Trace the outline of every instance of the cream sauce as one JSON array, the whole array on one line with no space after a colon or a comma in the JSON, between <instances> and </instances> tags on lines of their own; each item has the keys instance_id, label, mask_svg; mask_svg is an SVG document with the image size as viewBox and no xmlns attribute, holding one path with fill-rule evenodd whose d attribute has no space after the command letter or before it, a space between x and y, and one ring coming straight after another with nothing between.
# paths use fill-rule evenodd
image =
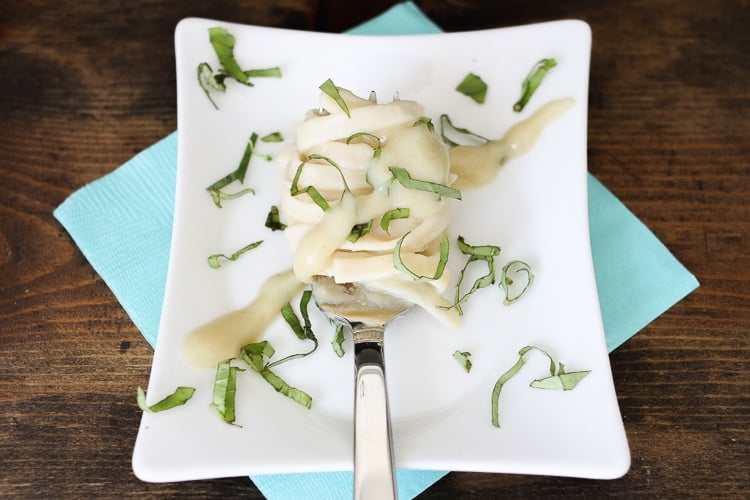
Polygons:
<instances>
[{"instance_id":1,"label":"cream sauce","mask_svg":"<svg viewBox=\"0 0 750 500\"><path fill-rule=\"evenodd\" d=\"M458 176L454 183L454 187L461 189L477 187L487 184L493 180L506 160L522 155L532 148L545 128L574 106L575 102L571 97L550 102L543 106L527 119L512 126L501 139L489 141L485 144L480 146L458 146L451 149L451 171Z\"/></svg>"},{"instance_id":2,"label":"cream sauce","mask_svg":"<svg viewBox=\"0 0 750 500\"><path fill-rule=\"evenodd\" d=\"M303 285L294 275L291 270L271 276L263 285L255 300L245 307L221 316L194 330L187 337L183 345L183 357L192 366L203 368L215 368L220 361L238 356L241 347L260 340L268 326L277 318L282 307L302 291Z\"/></svg>"}]
</instances>

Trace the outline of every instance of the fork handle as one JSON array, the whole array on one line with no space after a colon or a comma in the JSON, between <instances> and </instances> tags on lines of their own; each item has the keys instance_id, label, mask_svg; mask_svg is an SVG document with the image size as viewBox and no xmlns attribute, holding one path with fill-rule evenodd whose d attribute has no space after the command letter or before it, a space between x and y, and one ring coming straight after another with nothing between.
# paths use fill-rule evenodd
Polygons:
<instances>
[{"instance_id":1,"label":"fork handle","mask_svg":"<svg viewBox=\"0 0 750 500\"><path fill-rule=\"evenodd\" d=\"M355 386L354 427L354 500L383 499L396 499L395 472L393 462L392 443L383 354L383 327L354 326Z\"/></svg>"}]
</instances>

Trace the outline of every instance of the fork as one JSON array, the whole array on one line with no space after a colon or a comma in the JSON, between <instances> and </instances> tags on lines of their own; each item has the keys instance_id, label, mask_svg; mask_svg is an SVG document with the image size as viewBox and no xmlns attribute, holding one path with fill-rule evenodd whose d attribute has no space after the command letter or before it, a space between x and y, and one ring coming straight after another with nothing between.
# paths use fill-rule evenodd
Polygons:
<instances>
[{"instance_id":1,"label":"fork","mask_svg":"<svg viewBox=\"0 0 750 500\"><path fill-rule=\"evenodd\" d=\"M330 317L350 327L353 335L355 368L354 429L354 500L385 499L396 499L396 485L391 430L383 353L385 325L411 308L412 304L384 293L372 290L355 283L339 284L329 277L317 276L313 278L313 295L319 308Z\"/></svg>"}]
</instances>

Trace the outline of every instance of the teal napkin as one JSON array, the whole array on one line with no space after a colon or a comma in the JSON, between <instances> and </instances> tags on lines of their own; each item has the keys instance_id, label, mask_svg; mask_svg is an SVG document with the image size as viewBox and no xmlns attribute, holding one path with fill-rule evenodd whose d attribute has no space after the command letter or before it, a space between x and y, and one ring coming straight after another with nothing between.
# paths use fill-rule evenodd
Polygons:
<instances>
[{"instance_id":1,"label":"teal napkin","mask_svg":"<svg viewBox=\"0 0 750 500\"><path fill-rule=\"evenodd\" d=\"M148 342L155 346L166 279L173 217L176 172L177 134L172 133L109 174L76 191L54 211L54 215L67 230L95 270L99 273ZM697 280L681 265L661 242L615 197L590 174L588 183L591 244L608 349L613 350L698 286ZM268 499L306 498L352 498L352 472L264 475L257 475L250 478ZM440 32L439 28L410 1L396 5L379 16L351 30L355 34L415 34ZM427 471L399 470L397 477L400 498L413 498L445 475L446 471Z\"/></svg>"}]
</instances>

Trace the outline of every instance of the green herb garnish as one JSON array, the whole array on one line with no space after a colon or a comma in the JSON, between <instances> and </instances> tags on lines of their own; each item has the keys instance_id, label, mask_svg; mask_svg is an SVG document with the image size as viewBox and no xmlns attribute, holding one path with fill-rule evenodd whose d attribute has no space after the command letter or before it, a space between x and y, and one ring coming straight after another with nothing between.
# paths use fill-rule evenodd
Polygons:
<instances>
[{"instance_id":1,"label":"green herb garnish","mask_svg":"<svg viewBox=\"0 0 750 500\"><path fill-rule=\"evenodd\" d=\"M215 109L219 109L217 105L210 95L210 89L214 89L223 92L225 91L225 86L223 82L223 78L217 78L209 64L205 62L198 64L197 71L197 76L199 85L214 107Z\"/></svg>"},{"instance_id":2,"label":"green herb garnish","mask_svg":"<svg viewBox=\"0 0 750 500\"><path fill-rule=\"evenodd\" d=\"M210 406L225 422L232 424L235 420L235 407L236 381L237 371L246 371L238 367L231 366L231 358L218 363L214 384L213 393L213 400Z\"/></svg>"},{"instance_id":3,"label":"green herb garnish","mask_svg":"<svg viewBox=\"0 0 750 500\"><path fill-rule=\"evenodd\" d=\"M187 401L191 399L195 391L195 388L182 386L176 388L174 392L155 404L149 406L146 401L146 392L139 386L137 389L137 402L141 410L149 412L161 412L179 406L184 405Z\"/></svg>"},{"instance_id":4,"label":"green herb garnish","mask_svg":"<svg viewBox=\"0 0 750 500\"><path fill-rule=\"evenodd\" d=\"M234 56L234 50L235 38L225 28L212 26L209 30L209 39L220 62L220 69L215 73L209 64L205 62L199 64L197 69L198 83L215 108L219 108L210 96L211 89L223 92L227 89L224 83L225 79L229 77L246 86L254 86L248 79L254 77L282 77L279 67L259 69L242 70Z\"/></svg>"},{"instance_id":5,"label":"green herb garnish","mask_svg":"<svg viewBox=\"0 0 750 500\"><path fill-rule=\"evenodd\" d=\"M457 246L462 253L469 256L466 263L459 273L456 286L455 301L449 308L455 307L460 316L464 314L461 306L475 291L493 284L495 279L494 262L494 257L500 254L501 250L499 246L488 245L476 246L470 245L465 242L463 236L459 236L457 240ZM464 275L472 262L484 262L487 266L488 270L486 274L476 279L471 287L465 294L461 295L461 289Z\"/></svg>"},{"instance_id":6,"label":"green herb garnish","mask_svg":"<svg viewBox=\"0 0 750 500\"><path fill-rule=\"evenodd\" d=\"M337 170L341 176L344 189L344 192L350 192L348 184L340 166L334 161L327 157L317 154L310 154L308 158L299 165L296 172L290 187L290 195L295 196L306 193L323 211L327 211L331 207L328 203L313 185L300 189L298 185L303 168L312 160L322 160L326 162Z\"/></svg>"},{"instance_id":7,"label":"green herb garnish","mask_svg":"<svg viewBox=\"0 0 750 500\"><path fill-rule=\"evenodd\" d=\"M373 222L372 218L369 221L362 223L354 225L351 230L347 238L351 243L355 243L358 239L370 232Z\"/></svg>"},{"instance_id":8,"label":"green herb garnish","mask_svg":"<svg viewBox=\"0 0 750 500\"><path fill-rule=\"evenodd\" d=\"M465 128L456 127L452 122L447 114L442 114L440 117L441 137L445 143L452 147L454 146L463 145L454 141L448 137L448 131L473 140L471 145L476 145L477 142L480 145L489 141L490 140Z\"/></svg>"},{"instance_id":9,"label":"green herb garnish","mask_svg":"<svg viewBox=\"0 0 750 500\"><path fill-rule=\"evenodd\" d=\"M374 149L373 157L378 158L381 153L381 141L380 137L370 133L366 132L358 132L349 136L345 141L347 145L351 144L353 142L358 139L359 139Z\"/></svg>"},{"instance_id":10,"label":"green herb garnish","mask_svg":"<svg viewBox=\"0 0 750 500\"><path fill-rule=\"evenodd\" d=\"M234 56L234 50L235 38L225 28L219 27L213 27L209 29L209 38L211 43L218 58L222 68L226 74L241 83L247 83L248 78L238 64Z\"/></svg>"},{"instance_id":11,"label":"green herb garnish","mask_svg":"<svg viewBox=\"0 0 750 500\"><path fill-rule=\"evenodd\" d=\"M518 351L519 357L517 362L497 380L492 392L491 405L492 421L492 425L499 428L499 397L503 386L514 376L520 371L526 361L524 356L531 350L535 350L541 353L549 359L550 363L550 376L535 380L531 382L530 386L534 388L550 389L555 390L571 390L575 388L580 381L588 375L591 371L586 371L566 372L563 363L556 364L552 357L546 352L538 347L530 346L526 346Z\"/></svg>"},{"instance_id":12,"label":"green herb garnish","mask_svg":"<svg viewBox=\"0 0 750 500\"><path fill-rule=\"evenodd\" d=\"M410 214L410 208L396 208L387 211L383 215L380 222L380 228L388 234L390 222L393 220L398 219L408 218Z\"/></svg>"},{"instance_id":13,"label":"green herb garnish","mask_svg":"<svg viewBox=\"0 0 750 500\"><path fill-rule=\"evenodd\" d=\"M329 96L335 101L348 117L351 117L350 111L346 103L340 94L338 89L330 78L320 85L319 89Z\"/></svg>"},{"instance_id":14,"label":"green herb garnish","mask_svg":"<svg viewBox=\"0 0 750 500\"><path fill-rule=\"evenodd\" d=\"M514 260L505 265L502 269L500 281L500 285L504 292L504 304L508 305L518 300L528 289L532 284L534 280L534 275L529 265L522 261L518 260ZM515 283L513 279L508 276L511 272L515 274L525 273L525 283L522 289L513 296L511 296L511 288Z\"/></svg>"},{"instance_id":15,"label":"green herb garnish","mask_svg":"<svg viewBox=\"0 0 750 500\"><path fill-rule=\"evenodd\" d=\"M467 373L469 373L472 367L472 363L470 359L472 354L469 352L463 352L456 350L453 354L453 358L464 368Z\"/></svg>"},{"instance_id":16,"label":"green herb garnish","mask_svg":"<svg viewBox=\"0 0 750 500\"><path fill-rule=\"evenodd\" d=\"M301 340L310 340L314 344L311 350L307 352L290 355L270 363L270 358L274 356L275 350L268 341L249 344L241 348L240 356L252 369L260 374L277 391L310 409L313 399L305 392L291 386L270 370L272 368L288 361L304 357L315 351L318 346L318 341L312 330L308 309L312 294L311 290L305 290L302 295L299 306L302 322L296 314L289 302L281 310L281 314L296 336Z\"/></svg>"},{"instance_id":17,"label":"green herb garnish","mask_svg":"<svg viewBox=\"0 0 750 500\"><path fill-rule=\"evenodd\" d=\"M291 386L270 370L270 365L266 362L266 358L271 358L276 352L268 341L261 341L261 342L249 344L242 347L240 356L252 369L258 373L278 392L286 396L309 409L312 405L312 397L303 391Z\"/></svg>"},{"instance_id":18,"label":"green herb garnish","mask_svg":"<svg viewBox=\"0 0 750 500\"><path fill-rule=\"evenodd\" d=\"M430 132L434 131L434 125L431 118L423 116L418 119L413 125L414 126L423 125L427 127Z\"/></svg>"},{"instance_id":19,"label":"green herb garnish","mask_svg":"<svg viewBox=\"0 0 750 500\"><path fill-rule=\"evenodd\" d=\"M284 139L282 133L277 131L266 135L261 138L261 141L267 143L283 142Z\"/></svg>"},{"instance_id":20,"label":"green herb garnish","mask_svg":"<svg viewBox=\"0 0 750 500\"><path fill-rule=\"evenodd\" d=\"M268 365L269 368L273 367L290 360L304 357L310 354L316 350L318 346L318 341L312 329L308 309L312 294L312 290L305 290L301 297L299 306L302 319L302 323L295 313L290 303L283 306L281 310L281 315L295 334L299 340L311 340L314 344L311 350L307 352L291 355L276 361Z\"/></svg>"},{"instance_id":21,"label":"green herb garnish","mask_svg":"<svg viewBox=\"0 0 750 500\"><path fill-rule=\"evenodd\" d=\"M286 229L287 225L281 222L279 209L276 205L272 205L270 209L265 221L265 226L273 231L277 231L278 230L282 231Z\"/></svg>"},{"instance_id":22,"label":"green herb garnish","mask_svg":"<svg viewBox=\"0 0 750 500\"><path fill-rule=\"evenodd\" d=\"M401 167L391 166L389 168L395 179L405 188L425 191L434 193L440 196L444 196L456 199L461 200L461 192L457 189L437 183L421 180L413 179L407 170Z\"/></svg>"},{"instance_id":23,"label":"green herb garnish","mask_svg":"<svg viewBox=\"0 0 750 500\"><path fill-rule=\"evenodd\" d=\"M258 137L257 133L253 132L250 137L246 145L242 158L236 170L227 175L210 185L206 189L210 194L215 204L221 209L221 200L228 200L236 198L248 193L254 193L253 189L247 188L238 192L229 194L222 191L223 188L236 181L242 184L246 175L251 158L254 152Z\"/></svg>"},{"instance_id":24,"label":"green herb garnish","mask_svg":"<svg viewBox=\"0 0 750 500\"><path fill-rule=\"evenodd\" d=\"M212 268L217 269L221 267L221 263L219 261L220 258L230 261L235 261L243 254L251 250L256 248L262 244L264 240L260 240L249 244L245 246L228 256L224 254L215 254L211 255L207 258L209 266Z\"/></svg>"},{"instance_id":25,"label":"green herb garnish","mask_svg":"<svg viewBox=\"0 0 750 500\"><path fill-rule=\"evenodd\" d=\"M394 267L400 271L406 274L416 281L429 280L437 280L442 276L448 260L449 252L449 242L447 236L443 236L441 241L439 261L433 276L418 275L409 269L402 260L401 255L401 247L404 240L410 233L407 233L399 239L393 251L393 259Z\"/></svg>"},{"instance_id":26,"label":"green herb garnish","mask_svg":"<svg viewBox=\"0 0 750 500\"><path fill-rule=\"evenodd\" d=\"M335 322L335 333L331 343L334 351L339 358L343 357L345 353L344 351L343 344L345 340L344 331L344 325L339 322Z\"/></svg>"},{"instance_id":27,"label":"green herb garnish","mask_svg":"<svg viewBox=\"0 0 750 500\"><path fill-rule=\"evenodd\" d=\"M478 103L484 103L488 87L486 83L477 75L470 72L466 76L456 88L456 90L471 98Z\"/></svg>"},{"instance_id":28,"label":"green herb garnish","mask_svg":"<svg viewBox=\"0 0 750 500\"><path fill-rule=\"evenodd\" d=\"M541 59L538 63L536 63L522 84L522 94L519 100L514 104L513 109L514 111L518 112L522 111L541 83L545 76L548 70L556 66L557 64L556 60L552 58Z\"/></svg>"}]
</instances>

